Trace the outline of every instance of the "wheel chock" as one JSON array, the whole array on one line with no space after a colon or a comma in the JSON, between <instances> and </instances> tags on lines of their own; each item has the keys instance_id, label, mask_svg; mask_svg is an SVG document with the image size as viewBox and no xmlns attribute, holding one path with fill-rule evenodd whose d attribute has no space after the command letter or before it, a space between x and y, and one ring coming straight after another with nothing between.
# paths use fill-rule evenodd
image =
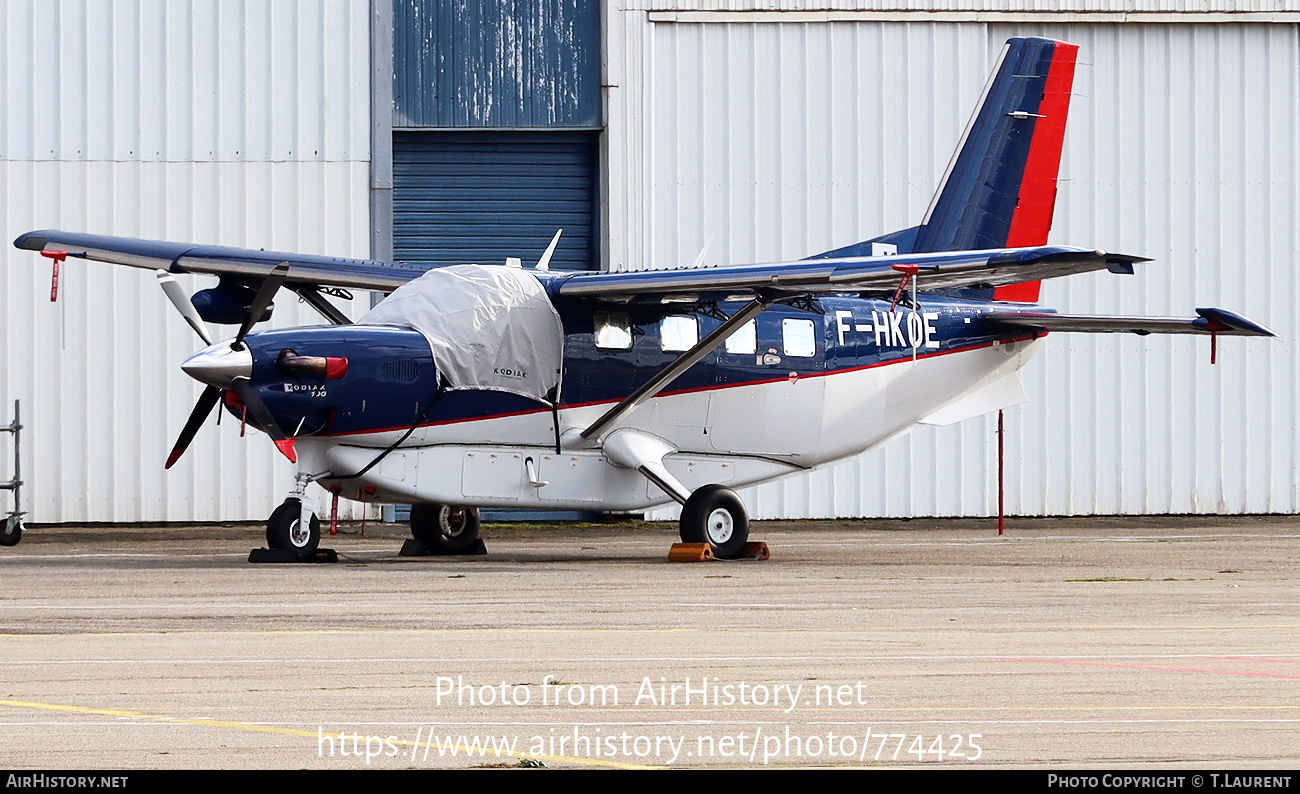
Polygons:
<instances>
[{"instance_id":1,"label":"wheel chock","mask_svg":"<svg viewBox=\"0 0 1300 794\"><path fill-rule=\"evenodd\" d=\"M701 562L713 559L713 554L709 543L685 543L679 542L672 545L668 558L672 562Z\"/></svg>"},{"instance_id":2,"label":"wheel chock","mask_svg":"<svg viewBox=\"0 0 1300 794\"><path fill-rule=\"evenodd\" d=\"M770 559L770 550L768 546L765 542L758 541L756 542L747 542L738 558L745 558L763 561Z\"/></svg>"},{"instance_id":3,"label":"wheel chock","mask_svg":"<svg viewBox=\"0 0 1300 794\"><path fill-rule=\"evenodd\" d=\"M311 555L307 557L302 557L292 550L284 549L275 549L260 548L249 551L248 563L338 563L338 557L335 549L319 548Z\"/></svg>"},{"instance_id":4,"label":"wheel chock","mask_svg":"<svg viewBox=\"0 0 1300 794\"><path fill-rule=\"evenodd\" d=\"M459 554L431 548L421 541L414 539L409 539L405 541L398 555L404 557L436 556L482 556L487 554L487 550L481 538L478 538L473 547Z\"/></svg>"},{"instance_id":5,"label":"wheel chock","mask_svg":"<svg viewBox=\"0 0 1300 794\"><path fill-rule=\"evenodd\" d=\"M432 553L423 542L415 539L406 539L399 553L400 557L411 557L430 556Z\"/></svg>"}]
</instances>

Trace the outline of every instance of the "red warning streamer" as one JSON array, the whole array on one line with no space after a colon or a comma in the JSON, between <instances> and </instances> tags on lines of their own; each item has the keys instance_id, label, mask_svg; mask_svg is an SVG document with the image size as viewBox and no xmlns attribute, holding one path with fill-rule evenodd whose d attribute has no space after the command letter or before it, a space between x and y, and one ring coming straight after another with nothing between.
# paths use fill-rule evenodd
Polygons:
<instances>
[{"instance_id":1,"label":"red warning streamer","mask_svg":"<svg viewBox=\"0 0 1300 794\"><path fill-rule=\"evenodd\" d=\"M52 267L52 277L50 297L50 302L56 302L57 300L60 271L60 266L62 262L66 261L67 251L60 251L42 250L39 254L53 260Z\"/></svg>"}]
</instances>

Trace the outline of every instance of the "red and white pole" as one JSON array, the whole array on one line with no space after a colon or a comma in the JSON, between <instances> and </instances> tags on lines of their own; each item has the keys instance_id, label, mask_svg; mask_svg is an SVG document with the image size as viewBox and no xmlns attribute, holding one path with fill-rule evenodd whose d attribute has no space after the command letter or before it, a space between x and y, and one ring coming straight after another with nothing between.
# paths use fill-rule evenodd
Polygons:
<instances>
[{"instance_id":1,"label":"red and white pole","mask_svg":"<svg viewBox=\"0 0 1300 794\"><path fill-rule=\"evenodd\" d=\"M1004 420L1003 411L999 409L998 418L998 507L999 511L998 518L998 535L1002 537L1005 533L1004 488Z\"/></svg>"}]
</instances>

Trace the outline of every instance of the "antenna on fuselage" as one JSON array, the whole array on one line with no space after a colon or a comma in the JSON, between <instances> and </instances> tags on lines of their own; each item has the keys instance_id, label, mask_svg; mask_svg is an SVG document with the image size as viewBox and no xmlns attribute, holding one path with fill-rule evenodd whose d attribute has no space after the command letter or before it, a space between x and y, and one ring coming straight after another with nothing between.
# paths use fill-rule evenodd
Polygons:
<instances>
[{"instance_id":1,"label":"antenna on fuselage","mask_svg":"<svg viewBox=\"0 0 1300 794\"><path fill-rule=\"evenodd\" d=\"M556 248L563 230L563 228L558 229L544 253L535 266L536 270L546 271L549 270L549 263Z\"/></svg>"},{"instance_id":2,"label":"antenna on fuselage","mask_svg":"<svg viewBox=\"0 0 1300 794\"><path fill-rule=\"evenodd\" d=\"M691 269L696 269L700 268L704 265L705 257L708 251L712 241L712 237L706 238L706 240L697 256L691 265Z\"/></svg>"}]
</instances>

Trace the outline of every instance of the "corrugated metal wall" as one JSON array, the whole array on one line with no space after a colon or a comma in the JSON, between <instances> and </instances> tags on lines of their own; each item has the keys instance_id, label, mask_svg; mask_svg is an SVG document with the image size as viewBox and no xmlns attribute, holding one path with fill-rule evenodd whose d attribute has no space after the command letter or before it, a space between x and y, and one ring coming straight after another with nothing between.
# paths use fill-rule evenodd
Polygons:
<instances>
[{"instance_id":1,"label":"corrugated metal wall","mask_svg":"<svg viewBox=\"0 0 1300 794\"><path fill-rule=\"evenodd\" d=\"M1009 506L1022 513L1297 512L1297 483L1296 232L1300 45L1295 24L997 24L1009 12L1196 13L1295 14L1296 2L1015 2L992 9L982 0L886 2L647 2L612 5L605 18L607 260L613 268L688 264L711 237L710 262L739 262L805 254L917 222L997 51L1007 35L1043 32L1082 45L1054 239L1154 256L1138 277L1080 277L1047 285L1045 300L1065 310L1170 313L1212 303L1239 310L1278 329L1280 342L1226 340L1212 369L1203 340L1057 336L1025 373L1032 403L1009 413ZM282 496L292 471L259 436L241 442L229 423L205 429L176 470L163 474L161 463L200 388L175 368L195 345L146 272L69 262L59 304L48 303L48 264L7 244L23 230L48 227L357 256L368 254L368 5L363 2L39 2L0 3L0 102L0 215L4 220L0 419L22 398L28 426L24 469L32 521L262 518ZM955 428L924 429L868 455L745 494L758 516L985 514L993 509L993 423L978 419ZM989 12L980 22L823 21L654 23L649 12L803 10ZM312 311L282 298L274 325L315 320Z\"/></svg>"},{"instance_id":2,"label":"corrugated metal wall","mask_svg":"<svg viewBox=\"0 0 1300 794\"><path fill-rule=\"evenodd\" d=\"M0 304L0 418L7 418L15 398L23 400L25 498L32 522L264 519L288 489L293 471L259 432L241 441L234 422L206 426L182 461L166 474L161 467L201 388L176 366L199 346L146 271L75 261L65 264L58 304L49 303L49 262L11 247L12 238L30 229L49 228L350 256L368 255L368 4L361 2L219 2L211 1L11 2L0 3L0 35L6 43L0 66L0 107L6 109L0 142L0 214L4 221L3 300ZM319 322L313 311L282 292L271 326ZM364 294L350 311L361 312L369 302Z\"/></svg>"},{"instance_id":3,"label":"corrugated metal wall","mask_svg":"<svg viewBox=\"0 0 1300 794\"><path fill-rule=\"evenodd\" d=\"M760 11L818 12L830 10L843 12L874 11L889 12L919 10L939 12L974 11L996 14L1008 12L1065 13L1204 13L1208 12L1239 13L1291 11L1300 10L1300 4L1293 0L719 0L626 0L621 4L624 8L659 11L737 11L741 12Z\"/></svg>"},{"instance_id":4,"label":"corrugated metal wall","mask_svg":"<svg viewBox=\"0 0 1300 794\"><path fill-rule=\"evenodd\" d=\"M1008 509L1022 515L1300 511L1295 420L1300 403L1296 321L1300 146L1300 38L1295 24L1040 24L844 22L662 24L640 11L622 11L610 23L609 82L618 86L609 103L611 262L630 268L685 266L709 240L709 263L736 263L798 257L917 223L946 164L1000 46L1011 35L1051 35L1081 44L1053 240L1154 257L1134 278L1102 274L1050 282L1043 301L1066 311L1183 314L1205 304L1232 308L1275 328L1281 341L1225 341L1212 368L1206 340L1055 335L1023 375L1032 401L1008 412ZM996 510L995 420L982 419L943 429L923 428L860 457L743 494L757 517L981 515Z\"/></svg>"},{"instance_id":5,"label":"corrugated metal wall","mask_svg":"<svg viewBox=\"0 0 1300 794\"><path fill-rule=\"evenodd\" d=\"M599 4L585 0L514 0L510 2L447 2L443 0L394 0L394 126L434 128L481 127L506 128L599 128L601 124L600 27Z\"/></svg>"}]
</instances>

